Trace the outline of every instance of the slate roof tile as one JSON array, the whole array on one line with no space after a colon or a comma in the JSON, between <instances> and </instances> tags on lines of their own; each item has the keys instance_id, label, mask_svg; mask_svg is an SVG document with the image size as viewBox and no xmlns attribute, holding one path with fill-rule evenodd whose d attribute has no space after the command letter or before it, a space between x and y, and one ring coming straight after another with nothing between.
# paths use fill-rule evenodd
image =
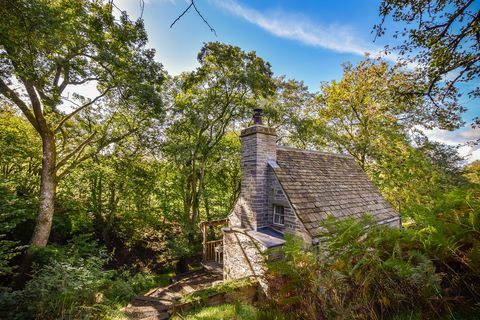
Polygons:
<instances>
[{"instance_id":1,"label":"slate roof tile","mask_svg":"<svg viewBox=\"0 0 480 320\"><path fill-rule=\"evenodd\" d=\"M338 218L359 217L366 213L371 215L375 220L380 221L400 216L381 195L369 178L350 156L288 148L277 147L277 161L278 167L273 169L288 198L300 219L311 236L315 237L321 234L323 230L319 223L328 216L332 215Z\"/></svg>"}]
</instances>

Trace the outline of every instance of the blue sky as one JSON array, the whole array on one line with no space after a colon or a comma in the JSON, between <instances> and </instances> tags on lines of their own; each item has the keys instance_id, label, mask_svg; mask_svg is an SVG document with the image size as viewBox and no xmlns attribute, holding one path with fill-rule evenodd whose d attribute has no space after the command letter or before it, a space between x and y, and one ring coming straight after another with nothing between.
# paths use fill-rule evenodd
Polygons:
<instances>
[{"instance_id":1,"label":"blue sky","mask_svg":"<svg viewBox=\"0 0 480 320\"><path fill-rule=\"evenodd\" d=\"M373 26L381 21L378 16L379 1L364 0L336 1L306 0L302 1L286 0L196 0L197 7L216 31L216 37L192 9L170 29L170 25L175 19L190 3L186 0L146 0L143 16L148 34L150 46L157 50L157 58L169 73L173 75L192 70L197 66L196 56L204 42L217 41L236 45L247 51L254 50L261 57L270 63L275 74L303 81L313 92L318 90L320 82L341 78L342 74L341 64L345 62L355 63L361 60L366 52L376 56L387 43L391 45L394 41L390 33L374 42ZM474 130L467 124L464 128L451 132L437 130L426 132L433 139L450 144L461 144L468 140L480 137L480 130ZM127 11L132 18L137 18L140 13L139 0L116 0L116 5ZM468 123L476 116L480 116L478 101L470 101L465 97L462 102L470 109L464 115L464 120ZM471 160L480 158L480 150L476 147L462 146L459 152ZM395 61L396 56L386 56L386 60Z\"/></svg>"}]
</instances>

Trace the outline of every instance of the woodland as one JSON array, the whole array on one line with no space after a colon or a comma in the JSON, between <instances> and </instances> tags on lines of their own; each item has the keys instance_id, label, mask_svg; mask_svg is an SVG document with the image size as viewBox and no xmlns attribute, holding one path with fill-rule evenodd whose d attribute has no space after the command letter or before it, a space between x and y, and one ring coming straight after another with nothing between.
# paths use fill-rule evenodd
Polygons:
<instances>
[{"instance_id":1,"label":"woodland","mask_svg":"<svg viewBox=\"0 0 480 320\"><path fill-rule=\"evenodd\" d=\"M265 124L277 129L278 144L299 148L344 153L352 155L392 206L402 215L403 228L369 227L369 216L359 221L325 221L327 255L304 249L295 238L289 239L284 249L286 258L269 265L268 280L274 294L260 305L227 305L203 310L184 316L191 319L478 319L480 312L480 161L469 162L458 154L458 148L430 140L423 129L455 130L465 125L462 115L467 108L460 103L461 93L478 102L480 61L480 11L473 0L384 0L380 5L377 25L371 27L379 38L392 31L384 29L383 20L390 19L408 27L395 32L402 44L385 49L401 56L397 64L368 55L359 63L344 62L342 78L320 83L318 88L307 88L302 81L273 74L270 64L253 52L218 42L206 42L198 53L198 68L172 77L155 58L142 19L132 20L125 12L115 15L115 2L99 0L0 0L0 249L0 319L125 319L121 310L135 295L169 283L170 276L197 268L202 255L200 221L225 218L233 206L240 187L240 130L251 124L252 109L263 108ZM97 96L85 96L79 88L92 82ZM420 66L414 69L407 67L413 60ZM473 147L480 142L480 137L469 142ZM478 119L471 119L474 127L480 124ZM470 83L468 93L461 88Z\"/></svg>"}]
</instances>

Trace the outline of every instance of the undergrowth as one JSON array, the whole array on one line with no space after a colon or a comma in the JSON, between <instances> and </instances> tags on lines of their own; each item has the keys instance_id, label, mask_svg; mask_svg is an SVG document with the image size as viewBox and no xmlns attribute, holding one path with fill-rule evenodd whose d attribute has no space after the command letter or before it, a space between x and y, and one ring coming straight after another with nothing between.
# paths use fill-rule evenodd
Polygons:
<instances>
[{"instance_id":1,"label":"undergrowth","mask_svg":"<svg viewBox=\"0 0 480 320\"><path fill-rule=\"evenodd\" d=\"M435 318L474 319L480 312L480 202L477 197L470 198L457 194L445 194L445 202L438 201L438 207L426 212L406 229L399 229L378 225L371 219L338 221L332 219L324 223L325 232L318 247L305 250L302 239L290 238L284 248L285 259L270 262L267 276L272 294L268 304L271 309L279 309L293 319L414 319Z\"/></svg>"},{"instance_id":2,"label":"undergrowth","mask_svg":"<svg viewBox=\"0 0 480 320\"><path fill-rule=\"evenodd\" d=\"M22 290L13 291L9 288L0 288L0 319L124 319L123 314L120 310L135 296L155 287L164 286L170 283L171 273L156 275L138 273L134 274L127 271L106 270L104 267L108 261L108 257L104 249L99 247L85 237L75 239L66 246L49 246L36 252L36 257L31 279Z\"/></svg>"}]
</instances>

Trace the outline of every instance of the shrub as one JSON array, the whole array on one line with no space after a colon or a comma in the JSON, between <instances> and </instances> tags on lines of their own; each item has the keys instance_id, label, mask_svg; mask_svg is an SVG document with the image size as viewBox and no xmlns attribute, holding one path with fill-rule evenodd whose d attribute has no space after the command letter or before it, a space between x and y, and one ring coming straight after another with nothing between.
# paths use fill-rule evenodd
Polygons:
<instances>
[{"instance_id":1,"label":"shrub","mask_svg":"<svg viewBox=\"0 0 480 320\"><path fill-rule=\"evenodd\" d=\"M288 240L284 248L285 259L270 263L268 277L272 296L269 302L271 307L280 308L294 318L315 319L339 319L350 318L371 319L396 317L400 318L404 315L414 315L422 318L443 316L454 313L459 307L472 313L478 311L480 275L479 268L480 245L478 229L478 212L469 211L461 213L456 209L448 214L444 211L444 215L439 214L428 219L429 223L417 223L409 229L398 229L375 225L371 219L341 221L329 220L324 225L326 232L320 247L308 250L304 249L302 241L294 238Z\"/></svg>"},{"instance_id":2,"label":"shrub","mask_svg":"<svg viewBox=\"0 0 480 320\"><path fill-rule=\"evenodd\" d=\"M38 319L51 319L55 318L64 319L83 319L91 317L97 312L94 308L95 304L101 303L103 299L102 290L109 285L112 273L102 269L104 261L101 257L93 256L85 259L83 258L72 257L61 261L53 261L35 272L33 279L29 281L23 291L23 299L26 301L31 301L27 306L27 310L31 311Z\"/></svg>"},{"instance_id":3,"label":"shrub","mask_svg":"<svg viewBox=\"0 0 480 320\"><path fill-rule=\"evenodd\" d=\"M129 272L124 272L118 276L116 280L112 282L109 288L105 292L105 297L109 302L110 305L114 305L123 306L133 299L132 298L141 293L143 293L155 287L162 287L170 284L171 278L174 274L172 273L167 273L156 275L150 275L141 273L137 273L132 276Z\"/></svg>"},{"instance_id":4,"label":"shrub","mask_svg":"<svg viewBox=\"0 0 480 320\"><path fill-rule=\"evenodd\" d=\"M122 273L112 270L105 270L104 267L109 258L104 248L99 248L95 241L90 240L89 235L82 235L69 242L67 246L51 245L35 251L35 262L32 278L26 285L23 290L15 291L0 287L0 318L11 319L99 319L122 318L121 308L135 296L154 287L163 286L169 283L171 274L153 275L136 274L132 275L126 271Z\"/></svg>"},{"instance_id":5,"label":"shrub","mask_svg":"<svg viewBox=\"0 0 480 320\"><path fill-rule=\"evenodd\" d=\"M0 278L1 282L6 282L5 280L15 272L16 266L11 263L13 258L21 253L25 246L22 245L20 241L13 241L19 237L12 236L12 234L18 226L33 218L35 213L32 209L34 205L34 201L27 197L21 197L16 194L15 190L15 183L9 182L0 175Z\"/></svg>"}]
</instances>

